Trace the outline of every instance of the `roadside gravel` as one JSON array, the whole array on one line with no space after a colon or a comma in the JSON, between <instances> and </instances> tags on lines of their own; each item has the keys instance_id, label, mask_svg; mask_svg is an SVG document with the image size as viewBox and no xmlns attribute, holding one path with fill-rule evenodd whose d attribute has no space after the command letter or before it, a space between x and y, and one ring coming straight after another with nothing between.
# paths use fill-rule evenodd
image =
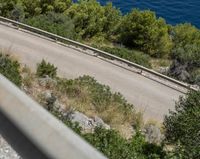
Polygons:
<instances>
[{"instance_id":1,"label":"roadside gravel","mask_svg":"<svg viewBox=\"0 0 200 159\"><path fill-rule=\"evenodd\" d=\"M22 158L18 156L18 155L11 147L4 139L1 135L0 133L0 159L20 159Z\"/></svg>"}]
</instances>

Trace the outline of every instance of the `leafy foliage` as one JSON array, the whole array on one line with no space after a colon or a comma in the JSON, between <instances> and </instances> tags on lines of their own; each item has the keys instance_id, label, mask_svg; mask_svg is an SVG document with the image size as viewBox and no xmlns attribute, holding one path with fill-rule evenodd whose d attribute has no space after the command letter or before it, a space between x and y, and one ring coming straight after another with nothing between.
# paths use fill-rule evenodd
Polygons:
<instances>
[{"instance_id":1,"label":"leafy foliage","mask_svg":"<svg viewBox=\"0 0 200 159\"><path fill-rule=\"evenodd\" d=\"M120 21L121 15L120 11L115 8L113 8L111 4L109 4L104 7L99 4L96 0L81 0L74 4L66 11L66 14L74 20L76 31L81 37L86 38L90 38L96 35L106 33L107 35L106 34L107 37L115 31Z\"/></svg>"},{"instance_id":2,"label":"leafy foliage","mask_svg":"<svg viewBox=\"0 0 200 159\"><path fill-rule=\"evenodd\" d=\"M121 24L120 31L120 41L125 45L131 47L136 47L147 53L152 56L156 57L160 57L167 56L170 52L172 43L171 42L168 32L168 28L165 22L162 18L157 19L155 13L150 11L145 11L133 10L133 11L125 16Z\"/></svg>"},{"instance_id":3,"label":"leafy foliage","mask_svg":"<svg viewBox=\"0 0 200 159\"><path fill-rule=\"evenodd\" d=\"M154 145L155 144L150 144L146 142L144 136L139 132L138 132L130 139L129 140L124 138L116 131L112 129L111 130L107 130L100 127L96 127L94 132L92 133L82 133L82 130L78 123L73 123L69 120L62 116L58 111L52 110L51 109L51 113L55 116L74 131L81 136L87 141L100 151L110 159L157 159L161 159L167 156L167 155L163 150L162 146Z\"/></svg>"},{"instance_id":4,"label":"leafy foliage","mask_svg":"<svg viewBox=\"0 0 200 159\"><path fill-rule=\"evenodd\" d=\"M46 14L47 12L51 12L62 13L68 8L69 8L72 3L72 1L70 0L20 0L24 8L26 15L26 17L32 17L41 14Z\"/></svg>"},{"instance_id":5,"label":"leafy foliage","mask_svg":"<svg viewBox=\"0 0 200 159\"><path fill-rule=\"evenodd\" d=\"M190 24L186 23L184 24L179 24L172 28L171 33L173 39L174 47L178 47L183 46L190 44L199 44L200 42L200 33L198 29Z\"/></svg>"},{"instance_id":6,"label":"leafy foliage","mask_svg":"<svg viewBox=\"0 0 200 159\"><path fill-rule=\"evenodd\" d=\"M3 16L9 16L11 10L12 11L13 10L15 5L17 4L17 0L0 0L0 15Z\"/></svg>"},{"instance_id":7,"label":"leafy foliage","mask_svg":"<svg viewBox=\"0 0 200 159\"><path fill-rule=\"evenodd\" d=\"M183 159L189 158L193 159L200 158L200 133L199 135L200 127L200 93L199 91L197 92L191 92L187 94L185 98L181 97L178 103L176 104L175 111L170 111L170 115L165 117L164 125L165 127L165 131L166 141L170 144L176 145L175 150L178 152L175 152L181 155Z\"/></svg>"},{"instance_id":8,"label":"leafy foliage","mask_svg":"<svg viewBox=\"0 0 200 159\"><path fill-rule=\"evenodd\" d=\"M66 12L66 14L74 20L75 28L76 28L76 32L80 34L80 36L84 38L91 37L100 32L102 32L104 25L106 19L104 15L104 10L96 0L90 0L88 1L82 0L77 3L72 5Z\"/></svg>"},{"instance_id":9,"label":"leafy foliage","mask_svg":"<svg viewBox=\"0 0 200 159\"><path fill-rule=\"evenodd\" d=\"M112 40L111 35L112 37L118 34L117 33L117 32L122 19L122 17L121 12L112 5L112 3L108 3L105 7L104 5L104 10L105 14L104 12L106 19L104 25L103 32L106 33L107 38Z\"/></svg>"},{"instance_id":10,"label":"leafy foliage","mask_svg":"<svg viewBox=\"0 0 200 159\"><path fill-rule=\"evenodd\" d=\"M153 159L164 158L165 154L161 147L151 144L146 143L144 137L141 133L137 132L135 136L134 136L129 140L126 139L122 137L114 130L107 130L97 127L95 130L95 132L90 134L90 133L83 135L84 138L95 147L100 151L104 153L110 159Z\"/></svg>"},{"instance_id":11,"label":"leafy foliage","mask_svg":"<svg viewBox=\"0 0 200 159\"><path fill-rule=\"evenodd\" d=\"M181 24L176 26L172 29L171 34L173 38L173 48L171 54L171 56L173 60L173 62L169 73L172 75L176 78L178 78L180 77L176 75L175 76L174 75L174 72L178 72L175 70L181 68L184 70L182 71L187 71L187 72L192 79L190 78L188 78L184 81L189 82L190 82L198 84L198 80L195 79L197 79L199 74L194 75L196 74L193 73L200 68L200 32L198 29L191 25L186 23L187 24ZM185 79L181 79L179 80L183 80ZM177 64L178 62L178 66Z\"/></svg>"},{"instance_id":12,"label":"leafy foliage","mask_svg":"<svg viewBox=\"0 0 200 159\"><path fill-rule=\"evenodd\" d=\"M13 9L10 13L9 18L10 18L17 21L23 22L25 18L25 14L23 6L19 4L16 4Z\"/></svg>"},{"instance_id":13,"label":"leafy foliage","mask_svg":"<svg viewBox=\"0 0 200 159\"><path fill-rule=\"evenodd\" d=\"M173 45L172 58L181 61L181 63L186 63L188 62L192 64L198 65L200 62L200 57L199 53L200 49L199 44L200 46L200 32L198 29L191 25L186 23L187 24L181 24L174 27L171 34L172 34L174 46Z\"/></svg>"},{"instance_id":14,"label":"leafy foliage","mask_svg":"<svg viewBox=\"0 0 200 159\"><path fill-rule=\"evenodd\" d=\"M22 78L20 74L20 65L17 61L13 60L8 56L10 55L5 55L1 53L0 54L0 73L2 74L15 84L18 86L21 86L22 82Z\"/></svg>"},{"instance_id":15,"label":"leafy foliage","mask_svg":"<svg viewBox=\"0 0 200 159\"><path fill-rule=\"evenodd\" d=\"M26 20L26 23L32 26L45 30L49 32L54 33L58 35L72 39L74 39L76 38L76 34L75 33L73 21L68 17L62 14L53 12L47 12L49 13L33 17Z\"/></svg>"},{"instance_id":16,"label":"leafy foliage","mask_svg":"<svg viewBox=\"0 0 200 159\"><path fill-rule=\"evenodd\" d=\"M37 67L37 71L36 75L39 77L43 77L47 75L52 78L55 78L57 74L57 67L55 67L52 63L51 65L48 61L48 63L43 59L41 63L39 63Z\"/></svg>"}]
</instances>

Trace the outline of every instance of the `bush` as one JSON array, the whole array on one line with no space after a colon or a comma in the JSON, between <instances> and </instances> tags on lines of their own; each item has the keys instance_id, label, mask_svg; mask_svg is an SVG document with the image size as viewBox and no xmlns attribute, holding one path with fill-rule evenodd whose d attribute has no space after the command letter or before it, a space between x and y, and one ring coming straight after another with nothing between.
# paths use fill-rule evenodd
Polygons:
<instances>
[{"instance_id":1,"label":"bush","mask_svg":"<svg viewBox=\"0 0 200 159\"><path fill-rule=\"evenodd\" d=\"M151 68L150 57L141 52L132 50L129 50L125 48L118 48L114 47L116 48L104 47L99 48L102 50L110 53L117 56L130 61L136 63L145 67Z\"/></svg>"},{"instance_id":2,"label":"bush","mask_svg":"<svg viewBox=\"0 0 200 159\"><path fill-rule=\"evenodd\" d=\"M55 116L74 131L81 136L110 159L138 159L136 158L143 159L163 159L166 155L167 154L163 151L163 147L145 142L145 138L144 137L141 133L137 132L135 136L134 136L130 139L129 140L124 138L115 130L111 129L112 130L107 130L100 127L96 127L93 133L83 133L81 128L78 123L73 123L65 117L59 112L55 110L51 110L51 113Z\"/></svg>"},{"instance_id":3,"label":"bush","mask_svg":"<svg viewBox=\"0 0 200 159\"><path fill-rule=\"evenodd\" d=\"M177 154L182 155L182 159L195 159L200 158L200 133L199 135L200 129L200 91L196 92L191 92L187 94L185 98L183 97L180 98L178 103L176 104L175 111L170 111L170 115L165 117L164 123L165 129L166 142L169 144L175 145L175 150Z\"/></svg>"},{"instance_id":4,"label":"bush","mask_svg":"<svg viewBox=\"0 0 200 159\"><path fill-rule=\"evenodd\" d=\"M73 22L69 17L63 14L53 12L49 12L46 14L40 15L30 18L25 21L27 24L41 29L58 35L68 38L72 39L76 39L76 35Z\"/></svg>"},{"instance_id":5,"label":"bush","mask_svg":"<svg viewBox=\"0 0 200 159\"><path fill-rule=\"evenodd\" d=\"M50 12L52 11L58 13L62 13L69 8L72 3L72 1L70 0L19 0L19 3L22 3L22 5L24 8L26 15L27 19L28 18L42 14L47 14L45 13Z\"/></svg>"},{"instance_id":6,"label":"bush","mask_svg":"<svg viewBox=\"0 0 200 159\"><path fill-rule=\"evenodd\" d=\"M192 24L185 23L183 24L179 24L173 27L172 26L171 33L172 39L174 44L173 47L173 48L185 46L185 45L200 44L200 33L199 29L198 29L194 26L190 25Z\"/></svg>"},{"instance_id":7,"label":"bush","mask_svg":"<svg viewBox=\"0 0 200 159\"><path fill-rule=\"evenodd\" d=\"M121 14L119 10L113 7L111 3L110 3L105 6L101 6L100 3L95 0L81 0L76 3L74 3L67 11L66 9L66 14L73 19L75 26L76 31L83 39L88 38L104 33L107 38L109 38L111 34L113 34L116 30L117 29L120 22L121 16Z\"/></svg>"},{"instance_id":8,"label":"bush","mask_svg":"<svg viewBox=\"0 0 200 159\"><path fill-rule=\"evenodd\" d=\"M120 42L129 47L138 48L148 54L154 57L159 57L168 56L171 50L172 43L169 35L168 32L169 31L165 21L161 18L157 19L155 13L148 10L144 11L134 10L128 14L123 18L120 29Z\"/></svg>"},{"instance_id":9,"label":"bush","mask_svg":"<svg viewBox=\"0 0 200 159\"><path fill-rule=\"evenodd\" d=\"M52 64L48 63L44 60L42 60L42 62L38 64L37 69L36 75L39 77L45 77L46 75L52 78L55 78L57 74L57 67L56 67Z\"/></svg>"},{"instance_id":10,"label":"bush","mask_svg":"<svg viewBox=\"0 0 200 159\"><path fill-rule=\"evenodd\" d=\"M80 0L82 1L78 1L78 3L74 3L66 12L66 13L69 17L73 19L75 25L76 31L82 38L89 38L103 31L104 25L106 19L104 15L104 10L102 6L95 0L84 1Z\"/></svg>"},{"instance_id":11,"label":"bush","mask_svg":"<svg viewBox=\"0 0 200 159\"><path fill-rule=\"evenodd\" d=\"M197 84L199 83L198 74L196 76L195 73L200 67L200 53L199 55L200 49L200 31L196 28L190 24L185 23L187 24L180 24L172 28L172 29L171 33L174 45L171 53L171 57L173 61L173 62L169 71L169 75L183 81L188 82L193 84ZM186 73L187 75L187 79L186 77L180 74L184 74Z\"/></svg>"},{"instance_id":12,"label":"bush","mask_svg":"<svg viewBox=\"0 0 200 159\"><path fill-rule=\"evenodd\" d=\"M118 132L114 130L107 130L97 127L94 133L90 134L90 133L83 135L84 138L95 147L100 151L106 155L109 159L155 159L164 158L166 154L165 153L162 149L162 148L163 147L152 144L148 144L145 140L144 136L141 133L137 132L135 136L134 136L129 140L126 139L121 136L120 136Z\"/></svg>"},{"instance_id":13,"label":"bush","mask_svg":"<svg viewBox=\"0 0 200 159\"><path fill-rule=\"evenodd\" d=\"M20 5L18 3L10 13L9 18L14 19L12 20L23 22L25 17L25 13L23 7Z\"/></svg>"},{"instance_id":14,"label":"bush","mask_svg":"<svg viewBox=\"0 0 200 159\"><path fill-rule=\"evenodd\" d=\"M0 15L2 16L6 16L4 17L9 16L11 10L12 11L13 10L15 5L17 4L17 0L0 0Z\"/></svg>"},{"instance_id":15,"label":"bush","mask_svg":"<svg viewBox=\"0 0 200 159\"><path fill-rule=\"evenodd\" d=\"M20 74L20 65L17 61L13 60L8 56L10 55L5 55L1 53L0 54L0 73L2 74L15 84L18 86L21 86L22 82L22 78Z\"/></svg>"}]
</instances>

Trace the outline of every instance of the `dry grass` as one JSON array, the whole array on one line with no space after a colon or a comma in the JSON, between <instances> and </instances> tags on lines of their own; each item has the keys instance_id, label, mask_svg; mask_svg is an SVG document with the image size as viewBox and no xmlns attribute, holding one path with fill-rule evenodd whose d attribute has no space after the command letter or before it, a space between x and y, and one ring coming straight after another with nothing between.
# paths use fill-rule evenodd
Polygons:
<instances>
[{"instance_id":1,"label":"dry grass","mask_svg":"<svg viewBox=\"0 0 200 159\"><path fill-rule=\"evenodd\" d=\"M46 90L50 90L56 97L59 102L63 105L66 111L71 109L79 111L83 113L89 117L93 117L98 116L104 120L108 124L113 128L119 131L123 136L128 137L132 135L131 128L136 125L142 125L143 122L141 113L137 113L133 108L133 106L128 104L121 96L117 95L114 96L110 91L106 92L107 93L111 93L111 99L108 98L105 103L104 95L99 99L101 102L94 103L94 99L102 93L104 94L105 92L101 92L104 88L104 86L97 83L92 79L88 79L92 83L82 84L85 82L84 80L79 83L79 81L72 84L65 90L63 87L67 87L67 85L62 87L63 90L61 91L60 87L57 86L60 84L49 84L49 86L41 86L38 81L37 77L32 74L29 69L25 68L23 70L23 74L27 74L23 79L24 84L27 86L30 95L37 101L41 104L45 105L44 99L42 95ZM97 91L95 89L99 89L100 91L94 96L93 92L91 92L91 89L94 89L93 91ZM90 84L94 86L90 87Z\"/></svg>"}]
</instances>

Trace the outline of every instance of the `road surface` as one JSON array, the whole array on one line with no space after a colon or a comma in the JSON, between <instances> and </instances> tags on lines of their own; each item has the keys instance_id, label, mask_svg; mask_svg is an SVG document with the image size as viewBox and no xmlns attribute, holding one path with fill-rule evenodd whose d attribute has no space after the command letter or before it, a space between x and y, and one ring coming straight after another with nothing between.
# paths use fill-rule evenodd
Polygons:
<instances>
[{"instance_id":1,"label":"road surface","mask_svg":"<svg viewBox=\"0 0 200 159\"><path fill-rule=\"evenodd\" d=\"M168 113L168 109L174 109L175 101L177 101L181 93L164 85L163 85L138 74L132 72L90 55L85 54L73 49L62 46L53 42L18 30L2 25L0 25L0 48L8 50L12 54L22 63L27 65L33 69L35 69L37 63L44 59L52 63L58 67L58 74L65 77L70 78L75 78L79 76L86 75L92 76L101 83L111 86L112 91L116 91L122 93L128 101L134 105L136 109L144 112L144 116L145 120L150 119L161 121L163 120L163 116Z\"/></svg>"}]
</instances>

